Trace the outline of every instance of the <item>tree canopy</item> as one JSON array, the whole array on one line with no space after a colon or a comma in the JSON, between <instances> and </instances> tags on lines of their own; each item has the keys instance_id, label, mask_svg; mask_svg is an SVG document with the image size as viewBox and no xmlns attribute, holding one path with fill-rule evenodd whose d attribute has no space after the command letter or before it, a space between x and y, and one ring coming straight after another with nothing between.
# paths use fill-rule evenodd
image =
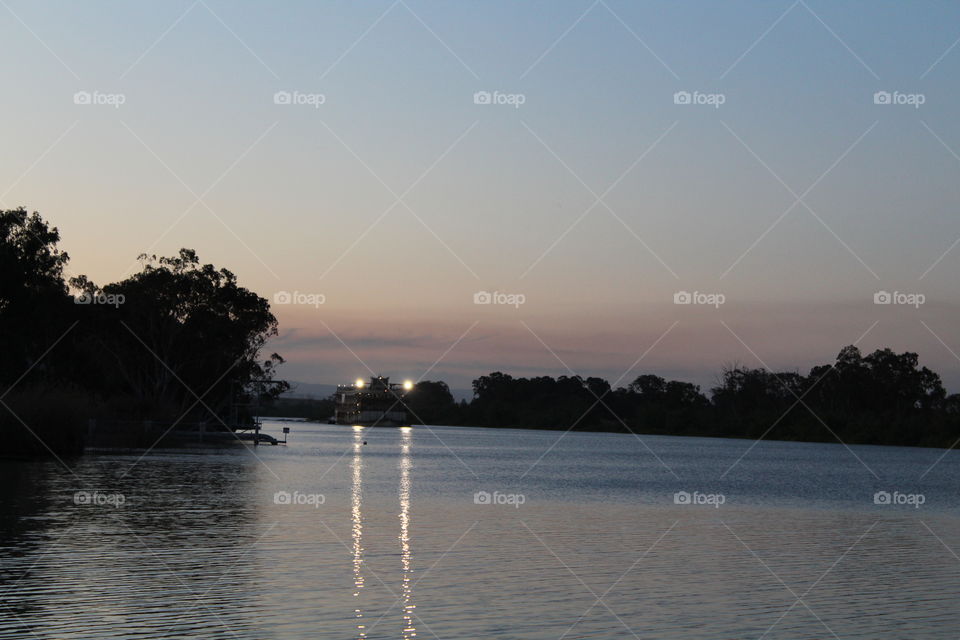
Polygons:
<instances>
[{"instance_id":1,"label":"tree canopy","mask_svg":"<svg viewBox=\"0 0 960 640\"><path fill-rule=\"evenodd\" d=\"M833 364L814 366L806 376L796 371L777 372L735 365L725 368L707 397L697 385L643 373L624 386L614 389L605 379L574 376L519 378L497 371L473 381L474 398L468 403L437 395L428 415L450 417L443 423L482 426L621 431L626 432L909 445L952 446L960 435L960 394L947 396L938 374L920 365L917 353L897 353L886 347L864 356L855 345L842 348Z\"/></svg>"},{"instance_id":2,"label":"tree canopy","mask_svg":"<svg viewBox=\"0 0 960 640\"><path fill-rule=\"evenodd\" d=\"M82 396L93 404L83 409L96 415L81 416L163 420L201 420L232 425L245 418L234 409L264 396L274 398L289 387L274 378L283 359L275 353L263 358L261 354L269 339L277 334L277 322L266 299L243 287L231 271L202 263L194 250L183 249L174 257L140 255L141 270L122 280L100 286L83 274L64 280L69 256L58 248L60 233L40 217L21 208L0 212L0 348L4 354L0 368L0 380L6 387L15 383L20 393L58 390Z\"/></svg>"}]
</instances>

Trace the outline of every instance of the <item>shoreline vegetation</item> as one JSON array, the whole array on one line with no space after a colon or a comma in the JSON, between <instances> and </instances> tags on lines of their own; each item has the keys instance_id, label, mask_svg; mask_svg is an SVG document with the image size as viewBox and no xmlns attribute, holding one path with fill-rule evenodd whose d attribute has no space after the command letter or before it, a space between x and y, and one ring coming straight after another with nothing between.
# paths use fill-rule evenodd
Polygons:
<instances>
[{"instance_id":1,"label":"shoreline vegetation","mask_svg":"<svg viewBox=\"0 0 960 640\"><path fill-rule=\"evenodd\" d=\"M64 272L70 256L58 248L60 233L36 214L22 208L0 211L0 362L0 433L4 443L4 455L25 456L75 455L83 452L90 419L137 424L141 432L130 438L146 448L157 442L157 435L142 430L143 423L176 424L205 422L211 431L226 431L251 423L251 407L270 401L290 387L275 378L276 368L284 361L277 353L264 358L260 354L268 340L277 335L277 322L266 299L240 286L232 271L201 263L195 251L182 248L176 257L139 256L140 269L120 281L99 286L82 274L65 280Z\"/></svg>"},{"instance_id":2,"label":"shoreline vegetation","mask_svg":"<svg viewBox=\"0 0 960 640\"><path fill-rule=\"evenodd\" d=\"M560 430L814 442L952 448L960 436L960 394L947 395L938 374L920 365L916 353L879 349L865 356L855 346L843 347L833 364L814 366L806 376L795 371L775 372L735 364L724 368L708 396L696 385L648 374L640 375L627 385L615 389L603 378L571 376L523 378L497 372L473 380L473 400L456 402L443 381L419 381L405 399L412 424ZM280 398L268 409L274 417L299 417L322 422L332 412L333 400Z\"/></svg>"},{"instance_id":3,"label":"shoreline vegetation","mask_svg":"<svg viewBox=\"0 0 960 640\"><path fill-rule=\"evenodd\" d=\"M908 446L953 447L960 433L960 394L947 395L937 374L919 364L917 354L878 349L865 357L854 345L842 348L834 363L814 366L806 376L796 371L776 372L734 364L722 369L717 384L705 395L697 385L644 374L623 387L612 389L607 381L598 378L560 377L515 378L499 372L478 378L473 385L475 396L470 403L461 402L454 409L434 391L434 400L424 402L423 413L416 411L417 398L410 398L415 411L426 421L436 412L475 426L563 427L591 431L634 432L648 434L835 442Z\"/></svg>"},{"instance_id":4,"label":"shoreline vegetation","mask_svg":"<svg viewBox=\"0 0 960 640\"><path fill-rule=\"evenodd\" d=\"M60 233L36 214L22 208L0 211L0 379L0 431L6 456L74 455L83 452L89 419L119 422L172 424L200 422L224 431L251 424L254 414L324 420L334 412L332 398L315 400L284 397L291 386L275 376L284 359L278 354L260 354L279 327L267 300L239 285L233 272L202 263L195 252L185 248L173 257L140 256L140 270L118 282L99 286L82 274L65 280L64 271L70 257L58 248ZM716 385L705 393L696 385L644 373L616 390L603 378L571 376L523 378L496 371L473 380L473 399L457 402L443 381L420 381L404 399L412 424L544 429L913 446L953 447L960 436L960 394L947 395L938 374L919 364L917 354L880 349L864 356L854 345L842 348L834 363L815 366L805 375L796 371L774 372L733 364L722 369ZM135 437L147 448L157 440L152 433Z\"/></svg>"}]
</instances>

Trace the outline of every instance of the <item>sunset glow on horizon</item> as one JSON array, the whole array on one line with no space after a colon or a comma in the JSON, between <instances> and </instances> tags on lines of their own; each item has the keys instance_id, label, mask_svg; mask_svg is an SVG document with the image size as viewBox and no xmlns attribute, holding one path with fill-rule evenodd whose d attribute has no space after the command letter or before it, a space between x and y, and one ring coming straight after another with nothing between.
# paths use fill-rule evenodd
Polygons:
<instances>
[{"instance_id":1,"label":"sunset glow on horizon","mask_svg":"<svg viewBox=\"0 0 960 640\"><path fill-rule=\"evenodd\" d=\"M708 386L726 363L802 370L832 360L843 345L913 351L954 390L960 389L960 302L955 283L960 264L958 87L960 6L941 5L911 12L909 5L732 3L707 7L617 2L448 3L402 2L267 5L214 2L87 6L64 3L55 11L12 1L0 32L20 59L2 70L9 92L2 205L36 210L60 231L71 275L85 274L102 286L138 270L137 254L174 255L182 246L196 249L202 261L236 272L241 284L271 301L281 334L266 347L286 358L282 378L334 385L380 373L397 381L431 379L465 390L477 376L497 370L517 375L592 375L623 383L645 371Z\"/></svg>"}]
</instances>

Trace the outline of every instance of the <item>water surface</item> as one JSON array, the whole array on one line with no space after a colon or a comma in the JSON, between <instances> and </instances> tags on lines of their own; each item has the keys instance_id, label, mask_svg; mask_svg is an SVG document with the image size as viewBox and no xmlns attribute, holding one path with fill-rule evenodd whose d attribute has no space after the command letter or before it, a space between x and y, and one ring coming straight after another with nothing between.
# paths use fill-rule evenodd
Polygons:
<instances>
[{"instance_id":1,"label":"water surface","mask_svg":"<svg viewBox=\"0 0 960 640\"><path fill-rule=\"evenodd\" d=\"M3 462L0 507L0 638L660 638L955 638L960 627L960 462L941 450L688 438L443 427L359 430L338 426L286 422L292 429L287 446L249 448L239 444L201 450L95 454L65 462ZM280 436L281 423L267 423L267 431Z\"/></svg>"}]
</instances>

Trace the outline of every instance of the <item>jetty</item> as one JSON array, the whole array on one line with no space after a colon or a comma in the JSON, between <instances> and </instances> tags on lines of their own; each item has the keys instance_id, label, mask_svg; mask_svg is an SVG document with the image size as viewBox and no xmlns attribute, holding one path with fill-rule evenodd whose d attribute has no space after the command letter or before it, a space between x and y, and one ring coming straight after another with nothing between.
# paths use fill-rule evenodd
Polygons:
<instances>
[{"instance_id":1,"label":"jetty","mask_svg":"<svg viewBox=\"0 0 960 640\"><path fill-rule=\"evenodd\" d=\"M227 426L219 422L174 422L146 420L142 421L98 419L89 419L86 437L86 449L119 448L135 448L150 447L159 443L162 446L188 446L237 442L277 445L287 443L261 431L260 420L247 424Z\"/></svg>"}]
</instances>

